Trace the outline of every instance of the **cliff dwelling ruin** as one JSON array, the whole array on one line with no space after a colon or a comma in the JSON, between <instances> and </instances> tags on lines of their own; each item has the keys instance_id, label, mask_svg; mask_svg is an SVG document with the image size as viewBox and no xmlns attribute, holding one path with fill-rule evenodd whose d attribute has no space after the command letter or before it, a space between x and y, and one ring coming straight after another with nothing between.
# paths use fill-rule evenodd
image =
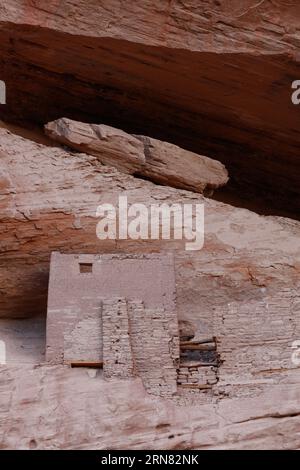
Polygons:
<instances>
[{"instance_id":1,"label":"cliff dwelling ruin","mask_svg":"<svg viewBox=\"0 0 300 470\"><path fill-rule=\"evenodd\" d=\"M169 397L173 396L177 391L177 386L193 389L209 389L216 381L216 363L212 363L211 358L215 356L215 344L210 340L197 342L187 341L180 342L179 329L176 307L174 260L172 254L130 255L64 255L53 252L51 260L48 303L46 361L55 364L68 364L74 367L90 367L103 368L104 378L128 378L136 376L141 378L145 388L149 393Z\"/></svg>"},{"instance_id":2,"label":"cliff dwelling ruin","mask_svg":"<svg viewBox=\"0 0 300 470\"><path fill-rule=\"evenodd\" d=\"M178 318L174 257L172 253L137 254L63 254L54 251L51 256L47 318L39 317L24 320L12 319L0 319L1 338L7 347L7 366L43 364L47 365L100 370L98 376L106 380L140 378L146 391L150 394L168 398L187 395L205 400L212 400L214 396L258 394L264 386L276 383L285 370L286 380L292 380L298 369L291 364L291 347L290 340L300 328L299 296L296 290L284 289L271 297L244 303L234 301L223 306L216 306L211 313L211 318L202 318L211 325L206 330L189 321ZM201 320L201 304L198 314Z\"/></svg>"}]
</instances>

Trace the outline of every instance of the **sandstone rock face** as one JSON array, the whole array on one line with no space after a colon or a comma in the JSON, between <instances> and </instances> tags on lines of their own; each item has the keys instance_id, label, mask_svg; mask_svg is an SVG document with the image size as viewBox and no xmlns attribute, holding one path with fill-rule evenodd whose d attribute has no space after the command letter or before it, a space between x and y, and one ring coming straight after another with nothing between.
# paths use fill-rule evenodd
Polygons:
<instances>
[{"instance_id":1,"label":"sandstone rock face","mask_svg":"<svg viewBox=\"0 0 300 470\"><path fill-rule=\"evenodd\" d=\"M165 1L71 0L31 1L11 0L0 7L1 79L7 84L7 106L0 105L0 117L13 123L0 128L0 449L300 449L300 347L300 222L278 216L281 208L298 218L299 208L298 108L291 103L291 82L299 77L299 4L295 2L246 0ZM152 394L154 362L147 368L139 335L149 308L139 299L110 300L103 302L105 355L111 359L104 369L72 368L61 361L50 365L46 355L46 320L50 257L54 251L75 256L174 256L177 320L179 328L179 367L172 374L172 386L163 397ZM184 204L205 205L204 247L188 252L185 239L98 239L99 205L108 203L118 208L119 196L127 197L128 204L141 203L148 209L155 204L174 205L173 229L180 225L175 211ZM66 360L91 349L100 359L102 326L84 318L65 337ZM278 215L264 216L205 197L226 182L227 174L220 161L229 169L230 179L224 189L252 202L264 200L260 212ZM196 368L192 350L183 363L186 342L206 346L202 367ZM153 334L155 348L164 352L163 364L169 368L169 336ZM161 309L152 308L148 317L147 330L155 319L164 333ZM116 378L115 359L120 357L120 347L131 354ZM118 319L121 315L122 346L111 341L111 336L119 338ZM31 129L47 124L48 137ZM93 327L93 336L88 349L84 338ZM136 329L129 341L131 323ZM141 376L132 377L135 366ZM16 128L21 121L28 129ZM81 293L84 312L85 292Z\"/></svg>"},{"instance_id":2,"label":"sandstone rock face","mask_svg":"<svg viewBox=\"0 0 300 470\"><path fill-rule=\"evenodd\" d=\"M191 403L179 406L172 402L162 399L154 399L145 393L140 380L119 380L104 382L100 374L90 376L86 370L73 369L63 366L15 367L0 369L1 401L0 405L2 420L0 436L1 449L8 449L164 449L296 449L300 447L299 436L299 385L295 384L274 385L258 397L249 397L218 400L212 404Z\"/></svg>"},{"instance_id":3,"label":"sandstone rock face","mask_svg":"<svg viewBox=\"0 0 300 470\"><path fill-rule=\"evenodd\" d=\"M106 383L101 375L60 365L53 367L43 363L44 348L41 340L30 333L36 320L24 319L24 340L23 344L28 344L27 334L34 343L27 364L12 333L7 333L8 351L7 366L1 366L1 412L4 417L1 442L3 448L264 448L299 448L299 369L292 361L292 344L300 335L299 269L300 265L299 223L288 219L261 216L205 198L201 195L172 188L158 186L101 164L96 157L39 144L1 128L1 289L0 308L2 317L30 317L38 313L45 314L50 253L55 250L67 253L125 253L174 252L175 260L178 319L183 322L184 337L193 333L195 339L218 335L218 353L224 362L219 366L214 386L208 390L182 391L171 399L149 398L139 380L111 379ZM100 240L96 237L97 207L100 203L117 203L120 194L127 195L129 202L141 202L147 205L158 203L205 203L205 245L201 251L186 252L183 240ZM0 323L0 331L9 331L11 323L19 320L2 319ZM82 422L90 424L82 435ZM75 388L78 392L75 397L72 392ZM85 403L84 409L78 403Z\"/></svg>"},{"instance_id":4,"label":"sandstone rock face","mask_svg":"<svg viewBox=\"0 0 300 470\"><path fill-rule=\"evenodd\" d=\"M1 244L1 297L0 304L1 316L25 317L46 311L46 299L50 254L53 250L68 253L88 253L128 251L150 252L161 250L175 250L176 263L180 269L177 274L178 304L181 316L195 318L201 304L203 319L209 319L213 307L231 298L246 301L264 296L263 288L276 292L278 288L299 286L299 223L279 218L267 218L208 199L194 193L159 186L119 172L114 168L102 165L95 156L70 152L57 147L48 147L17 136L5 129L1 129ZM96 215L98 204L111 203L117 206L119 195L127 195L128 203L141 202L148 207L154 203L205 203L205 245L201 251L186 252L184 240L99 240L96 235L96 227L99 219ZM212 297L212 288L216 290Z\"/></svg>"},{"instance_id":5,"label":"sandstone rock face","mask_svg":"<svg viewBox=\"0 0 300 470\"><path fill-rule=\"evenodd\" d=\"M146 177L154 182L202 193L212 193L214 189L222 186L228 182L228 175L224 166L220 163L204 156L197 155L171 144L142 136L131 136L122 131L102 125L91 125L77 122L64 118L47 124L44 129L47 135L57 141L70 147L95 156L103 163L113 166L127 173Z\"/></svg>"},{"instance_id":6,"label":"sandstone rock face","mask_svg":"<svg viewBox=\"0 0 300 470\"><path fill-rule=\"evenodd\" d=\"M296 127L299 117L299 108L291 103L292 81L299 78L299 26L300 8L298 2L244 0L243 2L220 0L217 6L213 0L199 2L191 1L128 1L124 4L118 1L72 0L66 4L60 0L37 2L12 0L1 7L0 20L1 78L7 85L7 106L0 110L0 118L44 124L64 116L86 122L101 122L134 134L146 134L221 161L225 164L231 175L229 190L239 189L240 199L266 201L272 214L276 208L299 215L299 134Z\"/></svg>"}]
</instances>

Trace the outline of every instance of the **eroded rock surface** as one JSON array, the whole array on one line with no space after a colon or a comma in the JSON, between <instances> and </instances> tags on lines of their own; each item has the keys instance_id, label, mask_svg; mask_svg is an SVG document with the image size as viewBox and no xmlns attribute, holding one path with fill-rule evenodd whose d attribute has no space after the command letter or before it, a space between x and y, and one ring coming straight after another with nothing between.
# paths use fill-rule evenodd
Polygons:
<instances>
[{"instance_id":1,"label":"eroded rock surface","mask_svg":"<svg viewBox=\"0 0 300 470\"><path fill-rule=\"evenodd\" d=\"M44 146L13 134L6 129L0 129L1 173L1 286L0 310L2 316L26 316L46 311L46 301L50 254L52 251L89 253L123 251L136 251L145 252L176 249L178 304L180 315L196 318L201 304L202 318L209 318L212 307L232 299L247 300L264 297L264 288L273 291L285 287L299 286L299 223L287 219L262 217L245 210L234 208L193 193L155 185L149 182L121 173L116 169L99 163L96 157L81 153L72 153L61 148ZM180 240L99 240L96 235L96 226L99 219L96 215L98 204L111 203L117 206L119 195L127 195L128 203L141 202L148 207L154 203L205 203L205 244L203 250L192 252L186 251L184 242Z\"/></svg>"},{"instance_id":2,"label":"eroded rock surface","mask_svg":"<svg viewBox=\"0 0 300 470\"><path fill-rule=\"evenodd\" d=\"M248 397L223 400L205 404L195 402L188 405L179 406L170 401L151 397L145 393L140 380L117 380L105 382L98 373L94 379L88 370L72 369L62 366L43 366L34 368L21 367L0 368L1 411L0 448L5 449L146 449L292 449L300 448L299 432L300 420L299 397L299 385L273 385L258 397Z\"/></svg>"},{"instance_id":3,"label":"eroded rock surface","mask_svg":"<svg viewBox=\"0 0 300 470\"><path fill-rule=\"evenodd\" d=\"M6 342L7 365L0 365L0 448L12 449L300 449L300 383L297 345L300 338L300 227L297 221L280 217L266 217L212 200L192 190L206 193L221 183L209 178L201 187L194 163L196 156L173 145L214 158L227 165L231 178L225 188L249 202L258 201L260 213L278 213L282 209L299 218L299 109L291 103L291 82L299 78L299 2L243 0L167 1L69 0L26 1L12 0L0 6L1 78L7 85L7 105L0 107L0 118L30 127L20 135L0 127L0 339ZM181 341L212 339L219 360L207 375L209 390L180 390L171 398L159 398L147 394L140 379L105 379L100 371L71 368L65 365L50 365L45 362L45 323L50 255L54 251L65 253L157 253L174 252L178 316ZM96 235L97 207L103 203L118 204L119 195L126 195L129 203L205 204L205 244L202 250L188 252L182 240L99 240ZM53 145L30 129L61 117L89 123L106 123L98 127L78 124L72 139L77 152ZM178 378L181 385L193 378L193 366L180 367ZM177 187L159 186L134 176ZM170 148L176 157L176 171L170 158ZM73 351L73 335L65 348ZM90 325L80 324L84 333Z\"/></svg>"},{"instance_id":4,"label":"eroded rock surface","mask_svg":"<svg viewBox=\"0 0 300 470\"><path fill-rule=\"evenodd\" d=\"M0 132L1 142L1 256L1 288L0 305L1 317L29 317L39 313L46 314L46 307L50 253L55 250L67 253L141 253L174 251L175 259L178 319L182 322L184 336L194 335L194 339L218 335L218 352L225 361L219 368L213 389L188 395L180 394L171 401L148 397L138 381L119 381L106 383L99 377L62 366L52 367L43 364L40 340L31 350L30 364L17 367L22 359L11 346L7 366L1 368L3 421L2 429L2 448L144 448L295 448L299 447L296 429L299 425L299 369L292 361L292 344L300 335L300 304L299 300L300 272L299 223L288 219L265 217L208 199L199 194L153 184L101 164L96 157L34 142L2 128ZM119 194L127 195L129 203L142 202L148 206L153 203L205 203L205 244L203 250L188 252L182 240L99 240L96 235L96 211L99 204L108 202L117 205ZM82 423L86 421L92 409L88 427L82 436ZM85 407L76 406L76 400L85 403ZM12 334L7 334L8 341L13 341ZM71 391L77 389L76 399ZM36 350L36 364L33 358Z\"/></svg>"}]
</instances>

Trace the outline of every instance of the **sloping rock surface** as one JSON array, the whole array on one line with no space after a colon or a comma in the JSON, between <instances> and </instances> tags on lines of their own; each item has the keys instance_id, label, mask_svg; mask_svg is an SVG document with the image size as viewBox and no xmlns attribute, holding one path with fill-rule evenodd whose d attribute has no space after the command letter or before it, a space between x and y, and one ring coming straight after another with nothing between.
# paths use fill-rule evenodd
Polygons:
<instances>
[{"instance_id":1,"label":"sloping rock surface","mask_svg":"<svg viewBox=\"0 0 300 470\"><path fill-rule=\"evenodd\" d=\"M120 170L130 174L146 177L153 182L201 193L212 193L214 189L223 186L228 180L228 175L224 166L220 163L207 157L198 155L180 148L174 145L151 138L142 136L132 136L122 131L104 125L86 124L63 118L45 125L45 133L53 139L72 148L92 155L98 158L100 162L113 166Z\"/></svg>"}]
</instances>

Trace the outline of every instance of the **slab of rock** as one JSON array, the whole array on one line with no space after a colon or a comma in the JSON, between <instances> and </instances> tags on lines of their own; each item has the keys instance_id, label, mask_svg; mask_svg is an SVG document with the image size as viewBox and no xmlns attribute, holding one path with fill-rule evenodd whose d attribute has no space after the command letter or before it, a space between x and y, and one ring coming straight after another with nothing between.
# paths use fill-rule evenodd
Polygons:
<instances>
[{"instance_id":1,"label":"slab of rock","mask_svg":"<svg viewBox=\"0 0 300 470\"><path fill-rule=\"evenodd\" d=\"M133 136L122 131L105 125L87 124L71 120L66 118L62 118L45 125L45 132L51 138L74 149L96 156L102 163L114 166L120 170L133 175L145 177L156 183L207 194L212 194L213 190L226 184L228 180L228 174L224 165L215 160L183 149L175 145L155 139L143 136Z\"/></svg>"},{"instance_id":2,"label":"slab of rock","mask_svg":"<svg viewBox=\"0 0 300 470\"><path fill-rule=\"evenodd\" d=\"M59 142L77 150L88 153L95 156L104 164L112 165L120 170L130 174L140 171L145 162L144 145L136 138L120 130L105 125L87 124L63 118L50 123L45 126L45 131L48 136Z\"/></svg>"}]
</instances>

